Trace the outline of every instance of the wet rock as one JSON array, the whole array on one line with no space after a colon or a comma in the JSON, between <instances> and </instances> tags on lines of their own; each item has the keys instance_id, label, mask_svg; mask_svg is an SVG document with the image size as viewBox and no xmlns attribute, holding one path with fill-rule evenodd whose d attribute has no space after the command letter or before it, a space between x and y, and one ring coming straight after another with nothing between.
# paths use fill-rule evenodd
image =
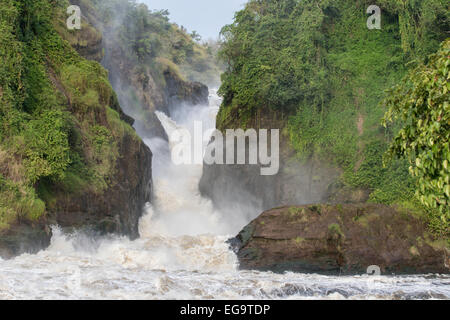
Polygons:
<instances>
[{"instance_id":1,"label":"wet rock","mask_svg":"<svg viewBox=\"0 0 450 320\"><path fill-rule=\"evenodd\" d=\"M63 228L80 229L90 229L101 234L107 234L111 233L128 236L133 240L139 236L138 228L139 220L143 213L144 205L151 200L151 169L152 155L150 149L139 139L135 139L130 136L125 136L121 142L119 151L121 156L117 161L115 174L108 189L100 194L87 191L79 195L57 194L56 205L51 209L50 218L56 224Z\"/></svg>"},{"instance_id":2,"label":"wet rock","mask_svg":"<svg viewBox=\"0 0 450 320\"><path fill-rule=\"evenodd\" d=\"M227 245L228 243L230 248L233 252L238 253L239 249L240 248L242 247L242 243L240 239L236 237L234 238L232 238L226 241Z\"/></svg>"},{"instance_id":3,"label":"wet rock","mask_svg":"<svg viewBox=\"0 0 450 320\"><path fill-rule=\"evenodd\" d=\"M50 245L51 234L51 230L47 227L44 219L41 220L33 224L26 222L21 223L17 222L5 231L0 234L0 257L7 259L23 253L28 253L32 254L36 253Z\"/></svg>"},{"instance_id":4,"label":"wet rock","mask_svg":"<svg viewBox=\"0 0 450 320\"><path fill-rule=\"evenodd\" d=\"M375 265L380 267L382 274L450 273L448 258L449 250L445 241L436 239L427 232L427 226L424 221L403 209L373 204L361 204L355 205L347 204L345 205L311 205L277 208L265 212L243 229L232 243L241 243L237 253L241 269L252 269L266 271L283 272L287 271L328 274L365 274L368 266Z\"/></svg>"},{"instance_id":5,"label":"wet rock","mask_svg":"<svg viewBox=\"0 0 450 320\"><path fill-rule=\"evenodd\" d=\"M208 105L209 90L207 86L202 84L198 82L187 82L179 78L180 77L169 69L167 69L164 73L165 80L166 84L166 94L169 100L169 106L173 105L177 106L184 103L190 105Z\"/></svg>"},{"instance_id":6,"label":"wet rock","mask_svg":"<svg viewBox=\"0 0 450 320\"><path fill-rule=\"evenodd\" d=\"M235 165L205 164L199 188L202 195L212 200L216 208L228 215L232 215L239 209L246 217L254 217L262 211L288 204L299 204L328 202L334 189L332 188L341 174L341 170L319 159L312 158L306 161L298 161L296 154L289 141L288 137L284 136L283 132L287 122L276 112L264 110L253 116L249 119L246 128L260 129L280 129L279 170L277 174L270 176L261 176L261 165ZM240 118L238 110L232 110L225 121L221 116L217 118L217 128L223 132L228 129L236 129L240 127L235 120ZM223 155L227 154L225 144Z\"/></svg>"}]
</instances>

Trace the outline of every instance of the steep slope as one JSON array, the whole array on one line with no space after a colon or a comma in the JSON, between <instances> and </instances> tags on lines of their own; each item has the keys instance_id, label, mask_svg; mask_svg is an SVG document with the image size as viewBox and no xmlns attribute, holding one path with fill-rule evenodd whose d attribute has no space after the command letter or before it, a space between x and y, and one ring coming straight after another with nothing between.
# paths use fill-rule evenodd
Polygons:
<instances>
[{"instance_id":1,"label":"steep slope","mask_svg":"<svg viewBox=\"0 0 450 320\"><path fill-rule=\"evenodd\" d=\"M105 52L101 63L110 71L110 80L118 95L120 103L126 112L136 120L135 126L141 136L166 135L154 113L155 109L169 114L172 106L182 103L190 104L207 103L208 88L199 81L213 86L217 84L220 71L208 43L203 45L195 42L184 30L175 24L169 23L168 12L164 11L152 11L144 4L137 4L133 1L119 0L108 1L102 0L75 0L70 2L80 6L85 19L97 28L102 34L102 46Z\"/></svg>"},{"instance_id":2,"label":"steep slope","mask_svg":"<svg viewBox=\"0 0 450 320\"><path fill-rule=\"evenodd\" d=\"M74 43L77 31L65 32L62 36L72 35L72 39L65 40L55 31L62 29L65 24L68 1L56 1L45 0L20 2L9 0L0 3L0 54L2 62L0 72L0 255L6 257L24 252L33 252L48 245L51 234L50 225L57 224L63 227L81 227L100 232L115 232L134 238L138 236L137 224L144 205L150 199L151 163L151 152L131 127L132 120L123 113L108 79L108 73L96 62L86 60L70 47L71 43L89 58L100 56L95 50L87 52ZM85 26L95 35L93 42L98 44L100 37L91 26Z\"/></svg>"},{"instance_id":3,"label":"steep slope","mask_svg":"<svg viewBox=\"0 0 450 320\"><path fill-rule=\"evenodd\" d=\"M248 190L250 197L262 199L264 210L281 205L325 202L342 203L367 201L391 205L396 203L409 208L415 207L423 209L414 196L418 181L408 174L408 161L396 160L383 167L383 155L402 123L398 122L386 129L381 126L381 120L386 109L380 106L385 95L384 91L400 81L410 67L418 63L437 50L441 42L448 36L449 20L448 3L438 0L418 1L324 1L308 0L299 2L291 0L265 1L249 1L245 9L237 13L233 24L225 27L222 32L225 40L220 54L229 66L222 77L221 94L225 97L217 119L218 129L239 128L278 128L281 132L281 166L279 175L268 177L258 176L259 169L246 166L206 166L201 191L212 198L219 207L223 205L222 198L230 202L239 201L239 195ZM367 8L373 4L380 5L382 26L381 30L372 30L367 27Z\"/></svg>"}]
</instances>

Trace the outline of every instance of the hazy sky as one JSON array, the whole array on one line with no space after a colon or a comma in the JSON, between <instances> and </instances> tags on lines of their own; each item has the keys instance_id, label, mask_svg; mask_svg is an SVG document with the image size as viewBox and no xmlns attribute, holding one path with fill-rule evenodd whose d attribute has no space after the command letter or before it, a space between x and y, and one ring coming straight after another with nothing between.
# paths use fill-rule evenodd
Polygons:
<instances>
[{"instance_id":1,"label":"hazy sky","mask_svg":"<svg viewBox=\"0 0 450 320\"><path fill-rule=\"evenodd\" d=\"M196 30L205 40L211 38L216 39L221 29L224 25L229 24L233 21L234 13L239 10L242 9L247 0L138 0L138 2L142 2L147 4L149 8L153 10L168 9L170 13L170 20L187 28L189 32Z\"/></svg>"}]
</instances>

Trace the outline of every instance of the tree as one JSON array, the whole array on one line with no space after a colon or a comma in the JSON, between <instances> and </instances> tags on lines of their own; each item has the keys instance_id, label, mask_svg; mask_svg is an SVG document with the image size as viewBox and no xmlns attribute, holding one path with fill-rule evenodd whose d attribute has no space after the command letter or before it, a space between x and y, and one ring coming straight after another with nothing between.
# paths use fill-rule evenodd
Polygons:
<instances>
[{"instance_id":1,"label":"tree","mask_svg":"<svg viewBox=\"0 0 450 320\"><path fill-rule=\"evenodd\" d=\"M450 56L450 38L443 42L439 51L435 54L430 56L426 65L422 64L410 72L408 76L404 78L400 84L389 91L389 95L385 102L388 108L382 123L386 126L390 122L400 118L403 122L403 126L392 143L387 155L389 157L408 157L411 163L410 173L419 178L419 186L417 193L421 202L428 207L439 211L441 223L448 226L450 219L450 176L449 172L450 154L449 140L450 136L450 84L449 80Z\"/></svg>"},{"instance_id":2,"label":"tree","mask_svg":"<svg viewBox=\"0 0 450 320\"><path fill-rule=\"evenodd\" d=\"M202 38L201 39L201 35L198 32L194 30L190 35L193 40L199 42L200 42Z\"/></svg>"}]
</instances>

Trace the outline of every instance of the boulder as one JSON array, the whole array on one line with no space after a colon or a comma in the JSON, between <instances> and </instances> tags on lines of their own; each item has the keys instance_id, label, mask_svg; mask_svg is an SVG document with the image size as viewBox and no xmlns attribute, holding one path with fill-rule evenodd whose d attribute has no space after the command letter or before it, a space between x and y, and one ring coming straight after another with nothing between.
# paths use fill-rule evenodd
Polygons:
<instances>
[{"instance_id":1,"label":"boulder","mask_svg":"<svg viewBox=\"0 0 450 320\"><path fill-rule=\"evenodd\" d=\"M242 269L282 272L288 271L325 274L365 274L369 266L378 266L383 274L450 273L450 252L447 240L434 238L427 230L425 218L404 209L375 204L346 204L344 205L323 205L287 206L266 211L244 228L234 240L230 241L236 252Z\"/></svg>"}]
</instances>

